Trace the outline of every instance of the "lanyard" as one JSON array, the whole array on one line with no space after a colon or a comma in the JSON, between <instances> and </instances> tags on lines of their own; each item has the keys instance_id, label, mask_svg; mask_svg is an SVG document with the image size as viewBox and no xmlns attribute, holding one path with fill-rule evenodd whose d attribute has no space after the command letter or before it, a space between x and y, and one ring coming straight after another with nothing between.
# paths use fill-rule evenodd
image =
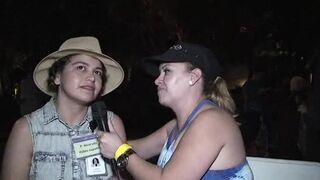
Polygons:
<instances>
[{"instance_id":1,"label":"lanyard","mask_svg":"<svg viewBox=\"0 0 320 180\"><path fill-rule=\"evenodd\" d=\"M200 101L197 106L196 106L188 117L186 121L180 130L178 129L178 125L176 125L174 129L171 132L168 139L166 147L168 150L170 146L173 142L180 134L180 133L184 131L184 129L188 127L192 121L195 115L199 110L200 109L206 104L208 104L212 105L217 106L217 105L218 104L213 101L206 99L204 99Z\"/></svg>"}]
</instances>

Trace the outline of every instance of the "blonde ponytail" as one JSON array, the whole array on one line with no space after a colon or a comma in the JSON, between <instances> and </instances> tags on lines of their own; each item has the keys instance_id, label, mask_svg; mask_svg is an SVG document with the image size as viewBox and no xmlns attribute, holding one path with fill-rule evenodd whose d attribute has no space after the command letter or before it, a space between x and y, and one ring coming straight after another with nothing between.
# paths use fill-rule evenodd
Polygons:
<instances>
[{"instance_id":1,"label":"blonde ponytail","mask_svg":"<svg viewBox=\"0 0 320 180\"><path fill-rule=\"evenodd\" d=\"M234 101L229 92L227 85L225 81L222 77L218 76L214 80L214 81L207 84L207 87L205 87L205 91L207 98L214 100L218 103L219 106L225 109L231 113L232 115L235 113L236 107Z\"/></svg>"}]
</instances>

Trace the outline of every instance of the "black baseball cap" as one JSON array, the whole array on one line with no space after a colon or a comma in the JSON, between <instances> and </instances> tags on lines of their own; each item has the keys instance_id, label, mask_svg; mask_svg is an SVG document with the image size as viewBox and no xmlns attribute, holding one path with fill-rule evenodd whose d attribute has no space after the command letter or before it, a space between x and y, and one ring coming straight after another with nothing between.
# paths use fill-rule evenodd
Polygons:
<instances>
[{"instance_id":1,"label":"black baseball cap","mask_svg":"<svg viewBox=\"0 0 320 180\"><path fill-rule=\"evenodd\" d=\"M198 44L194 44L190 43L181 42L172 46L168 50L161 54L145 58L144 61L144 68L147 73L153 76L158 76L160 72L159 71L159 64L163 63L176 62L188 62L201 69L205 75L209 79L213 79L222 74L222 68L213 52L209 49L203 46Z\"/></svg>"}]
</instances>

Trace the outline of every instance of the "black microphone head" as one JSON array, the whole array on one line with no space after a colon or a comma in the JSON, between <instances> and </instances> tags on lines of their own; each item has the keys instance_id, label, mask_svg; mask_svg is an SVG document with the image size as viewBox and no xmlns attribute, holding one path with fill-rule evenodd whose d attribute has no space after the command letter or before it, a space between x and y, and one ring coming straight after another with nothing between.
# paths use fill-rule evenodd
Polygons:
<instances>
[{"instance_id":1,"label":"black microphone head","mask_svg":"<svg viewBox=\"0 0 320 180\"><path fill-rule=\"evenodd\" d=\"M106 115L107 109L105 103L102 101L95 101L91 106L92 111L92 115L93 121L95 121L99 130L101 130L106 131L108 127L107 123L107 119Z\"/></svg>"},{"instance_id":2,"label":"black microphone head","mask_svg":"<svg viewBox=\"0 0 320 180\"><path fill-rule=\"evenodd\" d=\"M97 128L98 124L97 126L97 121L93 119L89 124L89 126L92 132L95 132L93 131Z\"/></svg>"},{"instance_id":3,"label":"black microphone head","mask_svg":"<svg viewBox=\"0 0 320 180\"><path fill-rule=\"evenodd\" d=\"M98 115L101 111L104 112L107 110L105 103L102 101L98 101L94 102L91 106L92 110L92 113L97 113Z\"/></svg>"}]
</instances>

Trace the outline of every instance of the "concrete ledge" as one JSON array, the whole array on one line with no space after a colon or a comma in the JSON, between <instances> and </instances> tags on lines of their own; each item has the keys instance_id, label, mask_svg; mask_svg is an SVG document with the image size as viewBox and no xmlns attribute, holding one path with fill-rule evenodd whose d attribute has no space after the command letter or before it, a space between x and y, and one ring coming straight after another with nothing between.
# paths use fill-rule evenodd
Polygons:
<instances>
[{"instance_id":1,"label":"concrete ledge","mask_svg":"<svg viewBox=\"0 0 320 180\"><path fill-rule=\"evenodd\" d=\"M252 169L254 176L254 180L320 180L320 163L316 162L300 161L293 160L275 159L270 158L250 157L246 157Z\"/></svg>"}]
</instances>

